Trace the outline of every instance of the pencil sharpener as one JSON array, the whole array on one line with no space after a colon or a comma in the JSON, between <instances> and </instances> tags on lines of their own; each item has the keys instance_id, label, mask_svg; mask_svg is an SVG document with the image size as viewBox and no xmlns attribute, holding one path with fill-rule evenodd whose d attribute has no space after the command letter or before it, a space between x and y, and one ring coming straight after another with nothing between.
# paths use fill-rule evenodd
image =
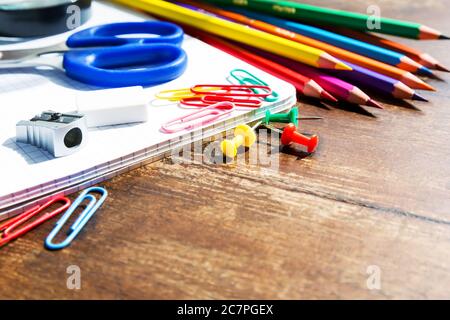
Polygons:
<instances>
[{"instance_id":1,"label":"pencil sharpener","mask_svg":"<svg viewBox=\"0 0 450 320\"><path fill-rule=\"evenodd\" d=\"M74 153L84 146L87 142L88 134L85 116L78 113L60 113L52 111L46 111L28 121L21 121L16 124L16 141L29 144L46 150L51 153L54 157L63 157Z\"/></svg>"}]
</instances>

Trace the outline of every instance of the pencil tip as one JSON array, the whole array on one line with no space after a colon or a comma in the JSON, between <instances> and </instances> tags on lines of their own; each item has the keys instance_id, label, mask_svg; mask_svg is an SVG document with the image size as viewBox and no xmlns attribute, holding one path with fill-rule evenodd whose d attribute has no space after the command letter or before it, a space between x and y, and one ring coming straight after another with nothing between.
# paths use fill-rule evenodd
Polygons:
<instances>
[{"instance_id":1,"label":"pencil tip","mask_svg":"<svg viewBox=\"0 0 450 320\"><path fill-rule=\"evenodd\" d=\"M436 91L436 89L432 86L424 82L419 85L419 89L421 89L431 91Z\"/></svg>"},{"instance_id":2,"label":"pencil tip","mask_svg":"<svg viewBox=\"0 0 450 320\"><path fill-rule=\"evenodd\" d=\"M375 107L380 109L384 109L384 108L381 104L376 101L372 99L371 99L367 101L367 105Z\"/></svg>"},{"instance_id":3,"label":"pencil tip","mask_svg":"<svg viewBox=\"0 0 450 320\"><path fill-rule=\"evenodd\" d=\"M342 62L340 62L340 61L336 64L335 69L340 70L345 70L349 71L354 70L349 66L347 65Z\"/></svg>"},{"instance_id":4,"label":"pencil tip","mask_svg":"<svg viewBox=\"0 0 450 320\"><path fill-rule=\"evenodd\" d=\"M430 101L419 94L418 93L414 93L411 99L414 100L427 102Z\"/></svg>"},{"instance_id":5,"label":"pencil tip","mask_svg":"<svg viewBox=\"0 0 450 320\"><path fill-rule=\"evenodd\" d=\"M422 80L416 76L410 73L406 73L403 77L402 82L403 82L409 86L416 89L419 89L431 91L436 91L436 89Z\"/></svg>"},{"instance_id":6,"label":"pencil tip","mask_svg":"<svg viewBox=\"0 0 450 320\"><path fill-rule=\"evenodd\" d=\"M434 74L429 68L422 66L416 71L419 73L419 74L429 76L434 76Z\"/></svg>"},{"instance_id":7,"label":"pencil tip","mask_svg":"<svg viewBox=\"0 0 450 320\"><path fill-rule=\"evenodd\" d=\"M450 37L449 37L445 35L442 35L442 33L439 37L439 39L443 39L446 40L450 39Z\"/></svg>"},{"instance_id":8,"label":"pencil tip","mask_svg":"<svg viewBox=\"0 0 450 320\"><path fill-rule=\"evenodd\" d=\"M347 65L326 52L324 52L324 53L320 55L316 65L320 68L328 69L347 70L352 70L352 68Z\"/></svg>"},{"instance_id":9,"label":"pencil tip","mask_svg":"<svg viewBox=\"0 0 450 320\"><path fill-rule=\"evenodd\" d=\"M441 64L435 64L435 68L440 71L449 72L450 72L450 70Z\"/></svg>"},{"instance_id":10,"label":"pencil tip","mask_svg":"<svg viewBox=\"0 0 450 320\"><path fill-rule=\"evenodd\" d=\"M327 91L323 90L320 95L321 95L321 97L325 99L333 102L337 102L338 100L333 96L329 93Z\"/></svg>"}]
</instances>

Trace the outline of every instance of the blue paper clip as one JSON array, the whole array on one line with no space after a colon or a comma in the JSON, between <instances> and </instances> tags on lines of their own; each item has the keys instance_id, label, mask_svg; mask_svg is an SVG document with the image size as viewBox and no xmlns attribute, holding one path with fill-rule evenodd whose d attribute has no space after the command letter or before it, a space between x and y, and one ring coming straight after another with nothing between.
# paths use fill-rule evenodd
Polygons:
<instances>
[{"instance_id":1,"label":"blue paper clip","mask_svg":"<svg viewBox=\"0 0 450 320\"><path fill-rule=\"evenodd\" d=\"M50 232L45 241L45 247L50 250L58 250L67 247L75 238L105 200L108 194L105 188L97 187L91 187L82 192L60 219L57 222L54 229ZM89 203L71 227L65 240L56 244L52 242L55 237L73 213L84 200L88 199ZM102 195L98 201L90 192L97 192Z\"/></svg>"}]
</instances>

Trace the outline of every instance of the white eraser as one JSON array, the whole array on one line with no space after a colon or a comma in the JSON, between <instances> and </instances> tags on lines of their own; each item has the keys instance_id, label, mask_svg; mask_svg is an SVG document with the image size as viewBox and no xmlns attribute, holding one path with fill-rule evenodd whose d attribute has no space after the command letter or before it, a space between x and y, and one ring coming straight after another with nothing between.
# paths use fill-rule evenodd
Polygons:
<instances>
[{"instance_id":1,"label":"white eraser","mask_svg":"<svg viewBox=\"0 0 450 320\"><path fill-rule=\"evenodd\" d=\"M87 127L95 127L130 123L141 122L146 122L148 119L148 100L145 94L143 87L138 86L133 87L119 88L100 90L81 92L77 94L76 98L77 112L86 116Z\"/></svg>"}]
</instances>

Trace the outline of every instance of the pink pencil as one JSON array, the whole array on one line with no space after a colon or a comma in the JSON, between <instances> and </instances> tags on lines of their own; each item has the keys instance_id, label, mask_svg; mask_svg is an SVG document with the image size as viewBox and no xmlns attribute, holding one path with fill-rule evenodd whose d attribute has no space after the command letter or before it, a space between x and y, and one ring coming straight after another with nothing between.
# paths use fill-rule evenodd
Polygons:
<instances>
[{"instance_id":1,"label":"pink pencil","mask_svg":"<svg viewBox=\"0 0 450 320\"><path fill-rule=\"evenodd\" d=\"M327 74L323 73L316 69L280 56L275 55L252 47L245 46L246 49L275 62L280 64L304 75L316 81L319 85L338 99L351 103L365 105L383 109L383 107L377 102L370 98L370 97L357 87L349 83Z\"/></svg>"}]
</instances>

